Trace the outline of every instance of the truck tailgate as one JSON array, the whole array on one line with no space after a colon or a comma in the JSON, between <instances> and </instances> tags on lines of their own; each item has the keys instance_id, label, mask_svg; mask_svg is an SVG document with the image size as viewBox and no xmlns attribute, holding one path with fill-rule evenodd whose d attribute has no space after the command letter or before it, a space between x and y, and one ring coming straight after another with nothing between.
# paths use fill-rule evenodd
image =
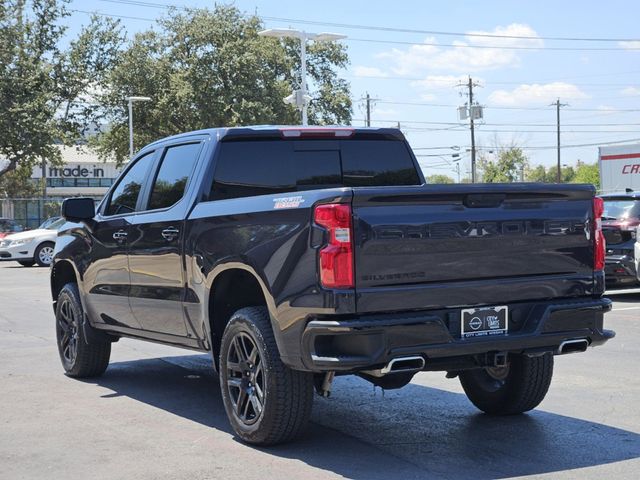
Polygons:
<instances>
[{"instance_id":1,"label":"truck tailgate","mask_svg":"<svg viewBox=\"0 0 640 480\"><path fill-rule=\"evenodd\" d=\"M585 185L518 184L434 185L398 188L394 187L355 188L353 200L357 307L359 312L401 310L504 303L538 299L591 295L593 286L593 250L591 228L593 187Z\"/></svg>"}]
</instances>

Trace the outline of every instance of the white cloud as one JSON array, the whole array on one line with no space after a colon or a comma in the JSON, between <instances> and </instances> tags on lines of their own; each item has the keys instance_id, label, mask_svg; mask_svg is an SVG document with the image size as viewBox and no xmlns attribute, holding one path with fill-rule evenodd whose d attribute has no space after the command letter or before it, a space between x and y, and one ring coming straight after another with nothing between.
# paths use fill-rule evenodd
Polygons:
<instances>
[{"instance_id":1,"label":"white cloud","mask_svg":"<svg viewBox=\"0 0 640 480\"><path fill-rule=\"evenodd\" d=\"M387 77L388 75L378 67L360 66L361 65L353 67L353 72L355 76L368 77Z\"/></svg>"},{"instance_id":2,"label":"white cloud","mask_svg":"<svg viewBox=\"0 0 640 480\"><path fill-rule=\"evenodd\" d=\"M472 36L466 36L464 40L457 40L452 42L456 47L440 47L434 37L429 37L424 40L425 45L413 45L405 49L396 48L380 53L376 57L390 61L392 72L397 75L420 75L428 71L439 70L462 72L475 72L495 69L503 67L513 67L520 64L519 50L510 49L510 47L521 47L538 48L542 47L544 42L532 28L526 25L515 23L504 27L498 26L492 31L475 31L467 33L479 35L525 36L530 38L503 38ZM464 48L469 46L483 48Z\"/></svg>"},{"instance_id":3,"label":"white cloud","mask_svg":"<svg viewBox=\"0 0 640 480\"><path fill-rule=\"evenodd\" d=\"M491 93L488 98L488 102L493 105L505 106L545 105L556 100L558 98L566 100L573 100L590 98L589 96L575 85L562 82L554 82L546 84L523 84L510 91L506 90L497 90Z\"/></svg>"},{"instance_id":4,"label":"white cloud","mask_svg":"<svg viewBox=\"0 0 640 480\"><path fill-rule=\"evenodd\" d=\"M621 48L626 49L640 49L640 41L621 41L617 43Z\"/></svg>"},{"instance_id":5,"label":"white cloud","mask_svg":"<svg viewBox=\"0 0 640 480\"><path fill-rule=\"evenodd\" d=\"M631 86L621 90L621 93L626 96L640 96L640 88Z\"/></svg>"}]
</instances>

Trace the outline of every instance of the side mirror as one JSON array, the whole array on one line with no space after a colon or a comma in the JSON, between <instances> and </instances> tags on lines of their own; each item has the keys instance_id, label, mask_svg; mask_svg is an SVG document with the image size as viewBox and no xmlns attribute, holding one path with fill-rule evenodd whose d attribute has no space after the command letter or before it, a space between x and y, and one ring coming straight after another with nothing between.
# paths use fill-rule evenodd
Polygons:
<instances>
[{"instance_id":1,"label":"side mirror","mask_svg":"<svg viewBox=\"0 0 640 480\"><path fill-rule=\"evenodd\" d=\"M61 209L61 216L66 220L72 222L88 221L94 218L95 214L95 208L94 199L83 197L81 198L68 198L63 201Z\"/></svg>"}]
</instances>

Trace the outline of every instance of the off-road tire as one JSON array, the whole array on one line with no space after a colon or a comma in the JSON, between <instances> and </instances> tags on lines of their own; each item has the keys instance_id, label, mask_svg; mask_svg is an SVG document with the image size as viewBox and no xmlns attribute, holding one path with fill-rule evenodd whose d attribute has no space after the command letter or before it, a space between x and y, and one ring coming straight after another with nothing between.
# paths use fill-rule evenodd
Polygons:
<instances>
[{"instance_id":1,"label":"off-road tire","mask_svg":"<svg viewBox=\"0 0 640 480\"><path fill-rule=\"evenodd\" d=\"M94 377L102 375L108 366L111 350L111 342L97 340L85 332L85 328L91 328L85 325L86 320L80 299L77 283L67 283L59 293L56 308L56 335L58 348L61 361L66 374L71 377L78 378Z\"/></svg>"},{"instance_id":2,"label":"off-road tire","mask_svg":"<svg viewBox=\"0 0 640 480\"><path fill-rule=\"evenodd\" d=\"M51 242L44 242L38 246L35 250L34 255L34 260L37 265L41 267L48 267L51 265L51 261L53 257L53 250L55 247L55 243ZM52 254L45 256L50 259L48 263L42 257L42 253L47 249L46 251Z\"/></svg>"},{"instance_id":3,"label":"off-road tire","mask_svg":"<svg viewBox=\"0 0 640 480\"><path fill-rule=\"evenodd\" d=\"M547 353L541 356L531 357L523 355L509 355L508 371L502 371L503 378L498 380L501 375L491 375L488 369L474 369L460 372L459 376L461 384L469 400L479 409L489 414L500 415L508 415L519 414L533 409L539 405L546 395L552 378L554 360L552 354Z\"/></svg>"},{"instance_id":4,"label":"off-road tire","mask_svg":"<svg viewBox=\"0 0 640 480\"><path fill-rule=\"evenodd\" d=\"M267 310L261 307L247 307L235 312L226 327L221 341L220 364L219 374L224 406L233 429L240 439L250 444L266 446L291 441L303 431L311 414L313 399L313 374L293 370L282 364ZM252 355L244 355L244 358L254 357L255 362L241 360L235 353L239 350L237 340L241 340L252 348L257 347L259 361ZM244 408L244 421L239 407L241 391L248 392L249 399L245 399L254 413L251 419ZM256 414L253 402L261 397L256 393L259 383L263 386L259 389L262 395L261 414ZM249 377L247 388L238 386L238 379ZM246 366L246 371L239 371L241 362ZM229 382L235 382L236 386L229 387Z\"/></svg>"}]
</instances>

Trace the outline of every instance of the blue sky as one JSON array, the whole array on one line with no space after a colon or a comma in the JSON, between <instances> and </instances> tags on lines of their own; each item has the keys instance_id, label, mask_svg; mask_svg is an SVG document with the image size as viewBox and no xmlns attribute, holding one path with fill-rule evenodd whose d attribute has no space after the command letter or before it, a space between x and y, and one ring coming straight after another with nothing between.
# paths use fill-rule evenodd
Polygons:
<instances>
[{"instance_id":1,"label":"blue sky","mask_svg":"<svg viewBox=\"0 0 640 480\"><path fill-rule=\"evenodd\" d=\"M622 1L443 1L346 1L324 0L320 2L239 0L232 3L242 10L263 16L267 27L289 27L346 34L351 64L343 74L350 82L354 105L354 125L363 124L364 113L359 100L367 92L377 99L372 112L372 126L400 125L416 152L426 174L441 173L456 177L452 153L460 152L462 177L468 168L470 138L468 126L457 118L456 107L466 100L455 85L470 75L480 84L473 94L484 108L484 119L477 127L476 141L481 153L489 156L496 145L515 144L524 148L531 161L549 166L556 163L555 108L548 105L557 98L568 105L562 109L563 134L562 164L575 165L578 159L593 163L597 158L597 146L569 147L575 145L612 142L640 138L640 2ZM167 13L160 5L203 7L214 5L212 0L146 0L134 5L105 0L72 0L70 9L152 19ZM122 17L123 25L129 34L149 28L153 22ZM318 24L304 24L299 21L381 27L423 31L414 33ZM428 32L483 33L533 38L494 38L478 36L433 34ZM69 21L72 33L89 20L88 15L75 11ZM605 38L617 41L555 41L545 37Z\"/></svg>"}]
</instances>

